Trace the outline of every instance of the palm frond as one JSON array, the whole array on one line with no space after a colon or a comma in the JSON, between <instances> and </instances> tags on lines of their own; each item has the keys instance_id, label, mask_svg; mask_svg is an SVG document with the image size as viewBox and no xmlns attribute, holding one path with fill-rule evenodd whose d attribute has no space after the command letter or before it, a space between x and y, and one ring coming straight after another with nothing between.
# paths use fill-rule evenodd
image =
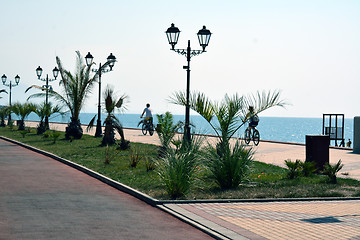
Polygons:
<instances>
[{"instance_id":1,"label":"palm frond","mask_svg":"<svg viewBox=\"0 0 360 240\"><path fill-rule=\"evenodd\" d=\"M8 94L8 93L5 89L1 89L0 92L0 93L4 92Z\"/></svg>"},{"instance_id":2,"label":"palm frond","mask_svg":"<svg viewBox=\"0 0 360 240\"><path fill-rule=\"evenodd\" d=\"M244 110L243 115L246 116L246 111L248 110L249 106L253 106L254 108L254 114L258 114L263 111L275 106L284 107L285 107L290 104L284 100L280 99L281 90L277 90L273 91L269 90L270 91L262 91L261 93L259 90L256 94L245 97L244 102L244 106L245 106ZM244 119L247 120L249 119Z\"/></svg>"},{"instance_id":3,"label":"palm frond","mask_svg":"<svg viewBox=\"0 0 360 240\"><path fill-rule=\"evenodd\" d=\"M88 125L86 129L87 132L89 132L92 128L94 125L95 120L97 115L95 115L91 120Z\"/></svg>"}]
</instances>

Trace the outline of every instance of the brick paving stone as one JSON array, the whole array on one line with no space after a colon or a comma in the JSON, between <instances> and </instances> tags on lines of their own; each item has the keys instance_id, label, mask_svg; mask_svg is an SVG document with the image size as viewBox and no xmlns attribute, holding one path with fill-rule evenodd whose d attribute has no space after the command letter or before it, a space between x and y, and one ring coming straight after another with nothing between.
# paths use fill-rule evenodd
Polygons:
<instances>
[{"instance_id":1,"label":"brick paving stone","mask_svg":"<svg viewBox=\"0 0 360 240\"><path fill-rule=\"evenodd\" d=\"M177 204L178 207L191 211L221 226L229 228L236 233L238 229L247 229L246 235L241 235L253 239L258 239L262 237L268 239L356 239L360 239L360 200L349 200L347 201L329 201L297 202L278 202L256 203L237 203L199 204ZM251 238L249 232L254 234L255 238ZM170 209L172 204L165 205Z\"/></svg>"}]
</instances>

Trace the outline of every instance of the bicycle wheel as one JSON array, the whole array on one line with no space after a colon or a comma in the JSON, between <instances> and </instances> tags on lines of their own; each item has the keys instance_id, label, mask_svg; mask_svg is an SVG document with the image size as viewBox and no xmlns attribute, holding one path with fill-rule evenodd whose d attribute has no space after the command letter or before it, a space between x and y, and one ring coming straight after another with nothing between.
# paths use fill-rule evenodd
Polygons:
<instances>
[{"instance_id":1,"label":"bicycle wheel","mask_svg":"<svg viewBox=\"0 0 360 240\"><path fill-rule=\"evenodd\" d=\"M245 130L245 134L244 139L246 144L249 144L251 139L251 132L248 128Z\"/></svg>"},{"instance_id":2,"label":"bicycle wheel","mask_svg":"<svg viewBox=\"0 0 360 240\"><path fill-rule=\"evenodd\" d=\"M147 133L147 126L144 122L142 126L142 131L143 135L146 135Z\"/></svg>"},{"instance_id":3,"label":"bicycle wheel","mask_svg":"<svg viewBox=\"0 0 360 240\"><path fill-rule=\"evenodd\" d=\"M149 130L148 128L150 136L152 136L154 132L154 129L153 124L149 124Z\"/></svg>"},{"instance_id":4,"label":"bicycle wheel","mask_svg":"<svg viewBox=\"0 0 360 240\"><path fill-rule=\"evenodd\" d=\"M253 141L256 146L259 144L260 138L260 134L258 130L256 129L254 129L253 136Z\"/></svg>"}]
</instances>

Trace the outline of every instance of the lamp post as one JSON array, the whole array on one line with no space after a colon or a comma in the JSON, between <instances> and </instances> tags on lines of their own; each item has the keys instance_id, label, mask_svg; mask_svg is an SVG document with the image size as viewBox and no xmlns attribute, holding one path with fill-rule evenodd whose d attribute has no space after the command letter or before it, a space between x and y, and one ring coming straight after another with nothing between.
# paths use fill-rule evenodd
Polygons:
<instances>
[{"instance_id":1,"label":"lamp post","mask_svg":"<svg viewBox=\"0 0 360 240\"><path fill-rule=\"evenodd\" d=\"M14 87L18 85L20 80L20 78L17 74L15 77L15 84L14 86L11 80L9 80L9 84L6 83L7 77L4 73L2 77L1 77L3 85L7 86L8 88L9 86L9 93L10 91L9 98L9 105L11 108L11 97L12 87ZM11 123L11 111L9 114L8 121L8 125L12 124Z\"/></svg>"},{"instance_id":2,"label":"lamp post","mask_svg":"<svg viewBox=\"0 0 360 240\"><path fill-rule=\"evenodd\" d=\"M48 91L49 89L52 90L52 86L50 84L49 86L49 81L55 81L59 73L59 69L56 67L52 70L53 72L54 79L49 79L48 74L47 74L45 79L43 79L41 78L42 72L43 71L41 67L40 66L36 69L36 73L39 80L44 81L47 83L41 87L46 88L46 99L45 104L46 102L46 107L48 107ZM46 114L45 119L45 128L48 129L49 129L48 114Z\"/></svg>"},{"instance_id":3,"label":"lamp post","mask_svg":"<svg viewBox=\"0 0 360 240\"><path fill-rule=\"evenodd\" d=\"M107 58L107 60L106 64L102 65L100 62L98 69L92 69L92 71L98 73L98 78L99 78L98 82L99 84L98 103L98 116L96 130L95 137L100 137L102 136L101 117L101 79L102 73L106 73L113 70L112 69L116 61L116 60L115 56L111 53L110 54ZM92 56L89 51L88 53L85 57L87 66L91 66L91 65L93 62L93 56ZM106 69L107 64L110 68L111 69Z\"/></svg>"},{"instance_id":4,"label":"lamp post","mask_svg":"<svg viewBox=\"0 0 360 240\"><path fill-rule=\"evenodd\" d=\"M200 46L202 47L202 50L192 50L190 46L190 40L188 40L188 47L185 49L175 49L175 45L177 44L180 32L180 30L172 23L170 27L167 29L166 33L168 41L171 46L171 50L181 55L185 55L187 59L187 66L183 66L183 69L186 69L187 73L187 77L186 100L185 120L184 133L184 138L189 142L191 138L190 129L190 109L189 105L190 85L190 63L191 57L196 56L202 53L206 52L205 49L207 47L212 33L208 30L207 30L205 26L200 30L199 30L197 34Z\"/></svg>"}]
</instances>

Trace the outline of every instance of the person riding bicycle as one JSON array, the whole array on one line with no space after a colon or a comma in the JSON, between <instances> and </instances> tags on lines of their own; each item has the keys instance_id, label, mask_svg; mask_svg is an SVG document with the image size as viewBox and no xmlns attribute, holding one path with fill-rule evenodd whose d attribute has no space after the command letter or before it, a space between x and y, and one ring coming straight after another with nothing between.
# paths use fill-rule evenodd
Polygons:
<instances>
[{"instance_id":1,"label":"person riding bicycle","mask_svg":"<svg viewBox=\"0 0 360 240\"><path fill-rule=\"evenodd\" d=\"M248 127L250 131L254 128L255 129L258 124L259 120L259 116L258 118L257 114L254 114L254 110L253 106L249 106L249 112L246 116L246 120L247 118L249 122L249 127Z\"/></svg>"},{"instance_id":2,"label":"person riding bicycle","mask_svg":"<svg viewBox=\"0 0 360 240\"><path fill-rule=\"evenodd\" d=\"M150 104L148 103L147 102L146 107L143 111L143 112L140 117L141 119L145 113L145 121L147 121L151 124L153 123L153 119L152 110L150 108Z\"/></svg>"}]
</instances>

